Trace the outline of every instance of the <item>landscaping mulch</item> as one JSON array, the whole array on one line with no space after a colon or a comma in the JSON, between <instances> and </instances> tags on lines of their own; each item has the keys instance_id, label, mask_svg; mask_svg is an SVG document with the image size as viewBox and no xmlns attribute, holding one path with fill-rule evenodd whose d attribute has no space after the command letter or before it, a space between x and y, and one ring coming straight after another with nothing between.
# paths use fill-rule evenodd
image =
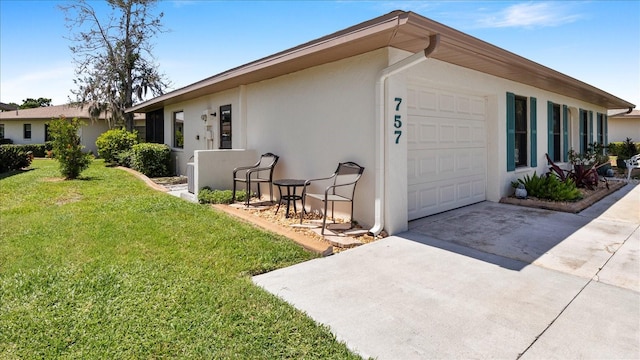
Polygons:
<instances>
[{"instance_id":1,"label":"landscaping mulch","mask_svg":"<svg viewBox=\"0 0 640 360\"><path fill-rule=\"evenodd\" d=\"M501 198L500 203L536 208L558 211L572 213L578 213L592 205L603 198L625 186L626 182L618 180L616 181L608 181L608 187L601 183L596 190L580 189L583 197L581 200L573 202L562 202L530 197L523 199L519 199L513 196Z\"/></svg>"}]
</instances>

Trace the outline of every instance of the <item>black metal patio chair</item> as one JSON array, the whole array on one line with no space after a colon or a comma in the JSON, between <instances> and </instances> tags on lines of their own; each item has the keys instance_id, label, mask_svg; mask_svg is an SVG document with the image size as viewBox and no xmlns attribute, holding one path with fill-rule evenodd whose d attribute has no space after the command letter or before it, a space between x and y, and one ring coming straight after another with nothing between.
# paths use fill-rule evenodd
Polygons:
<instances>
[{"instance_id":1,"label":"black metal patio chair","mask_svg":"<svg viewBox=\"0 0 640 360\"><path fill-rule=\"evenodd\" d=\"M246 184L246 189L247 195L246 204L247 208L249 205L251 185L253 183L257 184L257 194L259 199L261 196L260 183L268 183L270 192L270 201L273 201L273 186L272 181L274 168L280 157L272 153L266 153L260 156L260 160L254 165L250 166L236 167L233 171L233 187L232 202L235 202L236 196L236 186L237 182L242 182Z\"/></svg>"},{"instance_id":2,"label":"black metal patio chair","mask_svg":"<svg viewBox=\"0 0 640 360\"><path fill-rule=\"evenodd\" d=\"M332 221L335 223L334 210L334 202L351 202L350 222L352 227L353 223L353 203L356 185L363 173L365 168L353 162L344 162L339 164L336 170L331 176L324 178L311 179L306 181L302 194L302 206L303 210L301 213L300 224L302 224L306 198L309 197L322 201L324 204L323 221L321 234L324 235L326 224L328 203L331 202ZM325 189L324 193L307 193L307 186L316 181L324 181L330 184Z\"/></svg>"}]
</instances>

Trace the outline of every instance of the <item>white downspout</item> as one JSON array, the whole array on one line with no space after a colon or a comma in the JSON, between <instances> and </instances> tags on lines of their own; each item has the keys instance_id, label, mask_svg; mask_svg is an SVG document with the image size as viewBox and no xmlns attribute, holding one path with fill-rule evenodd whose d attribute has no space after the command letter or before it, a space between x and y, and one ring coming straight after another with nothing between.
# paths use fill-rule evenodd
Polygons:
<instances>
[{"instance_id":1,"label":"white downspout","mask_svg":"<svg viewBox=\"0 0 640 360\"><path fill-rule=\"evenodd\" d=\"M376 103L375 116L378 121L378 126L376 127L375 156L375 202L374 206L375 214L375 224L369 231L376 237L384 228L385 177L386 165L385 151L386 153L386 142L385 101L386 80L391 76L399 72L416 65L424 61L435 51L440 39L440 35L436 34L429 37L429 46L422 51L414 54L387 67L380 72L376 85Z\"/></svg>"}]
</instances>

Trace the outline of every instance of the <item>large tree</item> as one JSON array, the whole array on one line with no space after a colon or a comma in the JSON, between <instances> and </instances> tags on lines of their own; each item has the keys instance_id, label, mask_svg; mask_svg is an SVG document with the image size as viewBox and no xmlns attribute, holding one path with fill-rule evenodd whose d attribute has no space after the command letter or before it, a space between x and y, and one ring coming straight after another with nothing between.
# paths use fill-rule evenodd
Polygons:
<instances>
[{"instance_id":1,"label":"large tree","mask_svg":"<svg viewBox=\"0 0 640 360\"><path fill-rule=\"evenodd\" d=\"M155 96L161 95L169 85L164 75L159 72L155 63L150 40L164 30L161 21L163 13L157 14L153 11L158 0L106 0L112 12L107 15L97 13L93 6L84 0L79 0L61 7L66 16L66 23L71 33L70 39L74 44L70 46L76 65L75 73L77 77L74 81L77 87L72 93L76 96L75 101L89 107L90 114L106 113L111 125L124 123L128 130L133 130L133 114L125 114L124 110L134 105L134 101L142 101L149 91Z\"/></svg>"}]
</instances>

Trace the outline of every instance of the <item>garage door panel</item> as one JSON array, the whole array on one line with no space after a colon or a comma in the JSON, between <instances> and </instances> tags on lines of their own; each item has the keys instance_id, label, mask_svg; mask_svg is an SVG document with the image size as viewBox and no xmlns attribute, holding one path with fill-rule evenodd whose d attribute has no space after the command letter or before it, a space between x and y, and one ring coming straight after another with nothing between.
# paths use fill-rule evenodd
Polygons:
<instances>
[{"instance_id":1,"label":"garage door panel","mask_svg":"<svg viewBox=\"0 0 640 360\"><path fill-rule=\"evenodd\" d=\"M451 149L461 147L484 147L485 137L484 123L475 121L466 121L458 119L450 119L442 117L432 118L428 118L420 116L409 115L408 136L408 144L411 148L418 149L438 149L447 148Z\"/></svg>"},{"instance_id":2,"label":"garage door panel","mask_svg":"<svg viewBox=\"0 0 640 360\"><path fill-rule=\"evenodd\" d=\"M476 175L480 173L484 174L484 158L485 150L481 148L465 148L461 149L427 150L413 151L409 151L407 164L408 174L408 184L428 183L435 181L448 179L452 180Z\"/></svg>"},{"instance_id":3,"label":"garage door panel","mask_svg":"<svg viewBox=\"0 0 640 360\"><path fill-rule=\"evenodd\" d=\"M483 177L476 177L471 179L457 179L454 184L447 180L433 182L429 184L409 185L409 206L408 211L410 219L418 218L464 206L485 200L485 182Z\"/></svg>"},{"instance_id":4,"label":"garage door panel","mask_svg":"<svg viewBox=\"0 0 640 360\"><path fill-rule=\"evenodd\" d=\"M408 91L408 136L408 204L409 220L421 217L486 200L486 146L485 101L482 97L435 90L415 84L411 84Z\"/></svg>"}]
</instances>

